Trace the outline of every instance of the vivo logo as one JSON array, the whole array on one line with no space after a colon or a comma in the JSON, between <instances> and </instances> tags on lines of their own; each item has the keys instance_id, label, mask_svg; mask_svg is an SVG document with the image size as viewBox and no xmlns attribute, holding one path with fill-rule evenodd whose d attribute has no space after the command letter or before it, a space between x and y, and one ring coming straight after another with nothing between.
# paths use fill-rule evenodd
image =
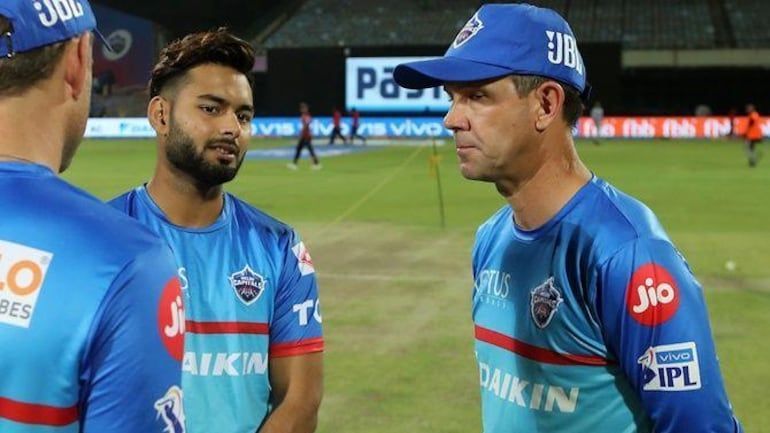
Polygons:
<instances>
[{"instance_id":1,"label":"vivo logo","mask_svg":"<svg viewBox=\"0 0 770 433\"><path fill-rule=\"evenodd\" d=\"M674 351L659 353L661 352L656 353L657 363L660 364L670 364L675 363L688 362L693 360L693 354L691 350L687 349L685 350Z\"/></svg>"},{"instance_id":2,"label":"vivo logo","mask_svg":"<svg viewBox=\"0 0 770 433\"><path fill-rule=\"evenodd\" d=\"M548 38L548 61L554 64L560 64L576 70L581 75L583 75L583 65L577 48L577 44L574 38L570 35L559 32L549 31L545 31Z\"/></svg>"},{"instance_id":3,"label":"vivo logo","mask_svg":"<svg viewBox=\"0 0 770 433\"><path fill-rule=\"evenodd\" d=\"M38 0L33 3L34 8L39 12L38 16L42 24L46 27L52 27L60 21L63 23L72 19L80 17L84 15L84 8L78 0Z\"/></svg>"}]
</instances>

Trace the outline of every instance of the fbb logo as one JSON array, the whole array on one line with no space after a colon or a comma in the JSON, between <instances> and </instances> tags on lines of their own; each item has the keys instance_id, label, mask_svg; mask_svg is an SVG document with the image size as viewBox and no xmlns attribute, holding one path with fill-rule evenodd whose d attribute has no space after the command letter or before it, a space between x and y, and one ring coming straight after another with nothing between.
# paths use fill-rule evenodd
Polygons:
<instances>
[{"instance_id":1,"label":"fbb logo","mask_svg":"<svg viewBox=\"0 0 770 433\"><path fill-rule=\"evenodd\" d=\"M179 281L176 277L169 280L164 289L161 296L158 309L158 325L161 338L166 348L171 356L178 361L182 361L184 345L185 320L184 307L181 296L181 290Z\"/></svg>"},{"instance_id":2,"label":"fbb logo","mask_svg":"<svg viewBox=\"0 0 770 433\"><path fill-rule=\"evenodd\" d=\"M5 241L0 240L0 322L21 327L28 328L33 314L40 290L44 282L48 267L53 257L52 253Z\"/></svg>"},{"instance_id":3,"label":"fbb logo","mask_svg":"<svg viewBox=\"0 0 770 433\"><path fill-rule=\"evenodd\" d=\"M627 311L636 321L644 325L651 326L659 325L667 321L677 312L679 304L679 292L673 278L665 268L654 263L649 263L639 267L634 273L627 289L626 299Z\"/></svg>"}]
</instances>

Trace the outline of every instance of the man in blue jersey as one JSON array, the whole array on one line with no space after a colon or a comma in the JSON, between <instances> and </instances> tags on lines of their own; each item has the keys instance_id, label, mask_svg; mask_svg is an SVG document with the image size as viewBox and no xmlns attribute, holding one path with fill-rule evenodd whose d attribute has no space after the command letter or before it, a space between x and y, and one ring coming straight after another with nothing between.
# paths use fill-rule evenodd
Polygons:
<instances>
[{"instance_id":1,"label":"man in blue jersey","mask_svg":"<svg viewBox=\"0 0 770 433\"><path fill-rule=\"evenodd\" d=\"M508 203L479 228L473 252L473 313L482 402L482 420L484 433L547 432L679 432L736 432L742 430L730 407L722 380L700 285L650 209L592 174L579 159L570 133L582 110L581 98L589 95L585 68L569 25L556 12L527 5L498 4L482 6L461 30L443 58L400 65L394 70L394 80L406 88L424 88L443 85L452 102L444 123L454 133L461 172L465 178L493 183Z\"/></svg>"},{"instance_id":2,"label":"man in blue jersey","mask_svg":"<svg viewBox=\"0 0 770 433\"><path fill-rule=\"evenodd\" d=\"M254 61L253 49L244 41L223 30L188 35L164 48L152 73L148 117L157 134L159 158L151 181L113 200L110 204L138 219L169 242L177 258L185 299L187 316L183 379L188 432L215 432L306 433L314 431L322 392L322 356L323 344L318 291L312 261L303 243L293 229L222 190L222 184L234 178L247 152L253 115L252 94L248 76Z\"/></svg>"},{"instance_id":3,"label":"man in blue jersey","mask_svg":"<svg viewBox=\"0 0 770 433\"><path fill-rule=\"evenodd\" d=\"M94 433L183 432L182 395L180 389L183 348L181 291L171 250L157 236L138 223L57 177L68 166L84 133L89 107L92 67L92 34L96 21L87 0L46 1L2 0L0 4L0 349L0 433Z\"/></svg>"}]
</instances>

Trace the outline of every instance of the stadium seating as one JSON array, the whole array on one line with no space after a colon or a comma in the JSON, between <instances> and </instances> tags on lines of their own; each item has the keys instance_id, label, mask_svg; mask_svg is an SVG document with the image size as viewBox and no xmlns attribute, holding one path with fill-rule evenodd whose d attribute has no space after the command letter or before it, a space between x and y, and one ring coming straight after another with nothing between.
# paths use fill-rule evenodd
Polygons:
<instances>
[{"instance_id":1,"label":"stadium seating","mask_svg":"<svg viewBox=\"0 0 770 433\"><path fill-rule=\"evenodd\" d=\"M565 16L570 21L579 40L587 42L615 42L631 49L697 49L727 46L741 48L770 47L770 28L763 23L770 15L770 2L763 0L584 0L577 1L558 0L530 0L535 4L551 8ZM390 0L386 3L376 0L308 0L301 9L265 42L268 47L425 45L445 45L463 25L466 19L482 2L470 0ZM725 13L728 19L720 19Z\"/></svg>"},{"instance_id":2,"label":"stadium seating","mask_svg":"<svg viewBox=\"0 0 770 433\"><path fill-rule=\"evenodd\" d=\"M770 18L770 2L765 1L743 0L725 0L724 4L732 27L736 42L738 47L753 48L765 48L770 47L770 28L767 23Z\"/></svg>"}]
</instances>

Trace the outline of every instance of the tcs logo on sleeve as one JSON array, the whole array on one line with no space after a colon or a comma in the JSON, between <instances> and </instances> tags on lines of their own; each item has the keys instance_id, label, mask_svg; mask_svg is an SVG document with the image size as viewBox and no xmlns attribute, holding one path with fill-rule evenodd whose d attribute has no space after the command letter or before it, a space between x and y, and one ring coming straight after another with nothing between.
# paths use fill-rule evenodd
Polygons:
<instances>
[{"instance_id":1,"label":"tcs logo on sleeve","mask_svg":"<svg viewBox=\"0 0 770 433\"><path fill-rule=\"evenodd\" d=\"M28 328L50 263L53 257L52 253L5 241L0 240L0 322L24 328Z\"/></svg>"},{"instance_id":2,"label":"tcs logo on sleeve","mask_svg":"<svg viewBox=\"0 0 770 433\"><path fill-rule=\"evenodd\" d=\"M165 347L171 356L178 361L182 361L184 345L185 319L184 304L182 303L180 281L175 277L168 282L163 290L158 307L158 327L161 338Z\"/></svg>"},{"instance_id":3,"label":"tcs logo on sleeve","mask_svg":"<svg viewBox=\"0 0 770 433\"><path fill-rule=\"evenodd\" d=\"M650 326L657 326L669 320L678 310L680 299L680 293L675 281L668 271L663 266L653 263L649 263L639 267L633 274L626 293L626 303L628 312L634 320L643 325Z\"/></svg>"}]
</instances>

